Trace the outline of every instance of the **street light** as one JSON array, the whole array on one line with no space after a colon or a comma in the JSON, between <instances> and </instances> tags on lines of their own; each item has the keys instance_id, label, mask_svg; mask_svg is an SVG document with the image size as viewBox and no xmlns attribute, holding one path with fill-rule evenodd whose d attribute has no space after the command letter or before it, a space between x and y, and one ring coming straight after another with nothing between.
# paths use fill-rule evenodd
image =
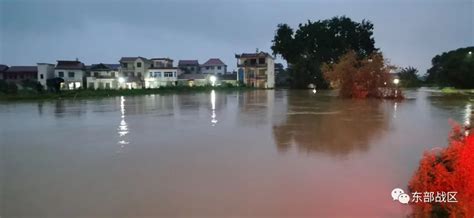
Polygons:
<instances>
[{"instance_id":1,"label":"street light","mask_svg":"<svg viewBox=\"0 0 474 218\"><path fill-rule=\"evenodd\" d=\"M469 51L468 54L471 55L472 55L472 51Z\"/></svg>"},{"instance_id":2,"label":"street light","mask_svg":"<svg viewBox=\"0 0 474 218\"><path fill-rule=\"evenodd\" d=\"M126 80L122 77L119 77L118 80L119 83L124 83L125 81Z\"/></svg>"},{"instance_id":3,"label":"street light","mask_svg":"<svg viewBox=\"0 0 474 218\"><path fill-rule=\"evenodd\" d=\"M396 78L396 79L393 80L393 83L396 85L398 85L400 81L400 80Z\"/></svg>"},{"instance_id":4,"label":"street light","mask_svg":"<svg viewBox=\"0 0 474 218\"><path fill-rule=\"evenodd\" d=\"M212 86L215 86L215 84L217 80L216 76L212 75L212 77L211 75L209 79L210 81Z\"/></svg>"}]
</instances>

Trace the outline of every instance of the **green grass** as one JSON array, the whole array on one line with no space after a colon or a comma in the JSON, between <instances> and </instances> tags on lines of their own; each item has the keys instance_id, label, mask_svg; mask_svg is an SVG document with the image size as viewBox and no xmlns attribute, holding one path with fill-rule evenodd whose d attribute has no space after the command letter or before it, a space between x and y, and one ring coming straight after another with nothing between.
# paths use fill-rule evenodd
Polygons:
<instances>
[{"instance_id":1,"label":"green grass","mask_svg":"<svg viewBox=\"0 0 474 218\"><path fill-rule=\"evenodd\" d=\"M62 91L58 93L47 92L39 93L33 91L21 90L14 94L6 94L0 93L0 101L30 100L40 100L72 98L74 99L85 98L98 98L118 96L128 96L147 95L156 94L175 93L198 92L204 92L213 90L220 91L252 90L256 88L244 87L236 87L220 86L216 87L208 86L198 86L194 87L180 86L176 86L174 87L163 87L155 89L138 89L102 90L93 90L85 89Z\"/></svg>"}]
</instances>

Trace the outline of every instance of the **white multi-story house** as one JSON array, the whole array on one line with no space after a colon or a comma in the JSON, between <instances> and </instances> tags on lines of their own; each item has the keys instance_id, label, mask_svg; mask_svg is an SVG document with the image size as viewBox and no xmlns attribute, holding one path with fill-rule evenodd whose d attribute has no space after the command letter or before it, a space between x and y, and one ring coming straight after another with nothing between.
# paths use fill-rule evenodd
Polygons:
<instances>
[{"instance_id":1,"label":"white multi-story house","mask_svg":"<svg viewBox=\"0 0 474 218\"><path fill-rule=\"evenodd\" d=\"M83 82L85 78L85 67L83 63L77 60L74 61L58 60L54 72L54 77L58 77L64 79L64 81L61 85L61 89L70 89L68 90L78 89L83 87Z\"/></svg>"},{"instance_id":2,"label":"white multi-story house","mask_svg":"<svg viewBox=\"0 0 474 218\"><path fill-rule=\"evenodd\" d=\"M119 89L118 73L119 75L119 64L105 64L101 63L97 64L91 65L87 72L86 83L88 89Z\"/></svg>"},{"instance_id":3,"label":"white multi-story house","mask_svg":"<svg viewBox=\"0 0 474 218\"><path fill-rule=\"evenodd\" d=\"M148 67L147 72L144 77L145 84L145 88L158 88L164 86L173 86L177 85L178 68L173 67L173 60L168 58L154 58L150 59L151 63L149 69Z\"/></svg>"},{"instance_id":4,"label":"white multi-story house","mask_svg":"<svg viewBox=\"0 0 474 218\"><path fill-rule=\"evenodd\" d=\"M238 80L249 86L261 88L274 88L275 79L274 64L274 58L269 54L265 52L259 52L255 53L250 53L236 54L235 57L237 58L238 76L237 75Z\"/></svg>"},{"instance_id":5,"label":"white multi-story house","mask_svg":"<svg viewBox=\"0 0 474 218\"><path fill-rule=\"evenodd\" d=\"M201 73L207 74L222 75L226 74L227 70L227 65L222 62L219 58L212 58L208 60L208 61L201 65L200 70L201 68Z\"/></svg>"},{"instance_id":6,"label":"white multi-story house","mask_svg":"<svg viewBox=\"0 0 474 218\"><path fill-rule=\"evenodd\" d=\"M146 58L142 57L122 57L119 62L120 62L119 74L119 86L122 88L141 88L145 86L144 76L148 71L151 66L151 61Z\"/></svg>"},{"instance_id":7,"label":"white multi-story house","mask_svg":"<svg viewBox=\"0 0 474 218\"><path fill-rule=\"evenodd\" d=\"M37 76L37 80L45 89L47 86L47 79L50 79L54 77L54 74L55 68L54 64L44 63L37 63L37 72L38 70Z\"/></svg>"}]
</instances>

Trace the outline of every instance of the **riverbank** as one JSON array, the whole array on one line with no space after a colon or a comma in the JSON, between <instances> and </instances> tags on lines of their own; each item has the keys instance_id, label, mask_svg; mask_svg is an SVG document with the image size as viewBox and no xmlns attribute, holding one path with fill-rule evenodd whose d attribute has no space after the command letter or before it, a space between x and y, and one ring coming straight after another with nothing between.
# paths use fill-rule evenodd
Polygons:
<instances>
[{"instance_id":1,"label":"riverbank","mask_svg":"<svg viewBox=\"0 0 474 218\"><path fill-rule=\"evenodd\" d=\"M56 99L97 98L109 97L118 96L131 96L144 95L157 94L174 93L197 92L202 92L214 90L219 91L253 90L257 88L237 86L230 87L220 86L216 87L208 86L198 86L194 87L182 86L176 86L174 87L165 87L154 89L137 89L101 90L80 89L78 90L65 90L58 93L48 92L43 92L39 93L34 91L22 90L15 94L8 94L0 93L0 101L9 101L32 100L52 100Z\"/></svg>"}]
</instances>

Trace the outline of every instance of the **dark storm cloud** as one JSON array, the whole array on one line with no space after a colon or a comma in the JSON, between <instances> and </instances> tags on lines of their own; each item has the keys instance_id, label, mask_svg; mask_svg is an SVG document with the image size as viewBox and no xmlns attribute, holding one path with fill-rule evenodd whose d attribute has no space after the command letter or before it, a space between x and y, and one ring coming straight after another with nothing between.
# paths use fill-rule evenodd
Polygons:
<instances>
[{"instance_id":1,"label":"dark storm cloud","mask_svg":"<svg viewBox=\"0 0 474 218\"><path fill-rule=\"evenodd\" d=\"M265 51L270 51L271 42L277 23L287 23L296 28L299 23L309 20L323 19L344 15L358 21L365 19L371 20L375 25L375 36L376 44L394 64L402 66L412 65L424 71L429 65L432 57L441 52L473 44L473 0L447 1L272 1L268 0L254 1L184 1L132 1L116 0L96 1L48 0L26 1L2 0L0 4L0 39L1 45L0 62L11 65L24 64L32 64L38 62L53 62L58 59L72 59L77 57L88 64L100 62L116 62L122 56L170 57L176 59L198 59L202 62L212 57L219 57L227 63L230 69L235 69L234 53L243 52L251 52L258 48Z\"/></svg>"}]
</instances>

